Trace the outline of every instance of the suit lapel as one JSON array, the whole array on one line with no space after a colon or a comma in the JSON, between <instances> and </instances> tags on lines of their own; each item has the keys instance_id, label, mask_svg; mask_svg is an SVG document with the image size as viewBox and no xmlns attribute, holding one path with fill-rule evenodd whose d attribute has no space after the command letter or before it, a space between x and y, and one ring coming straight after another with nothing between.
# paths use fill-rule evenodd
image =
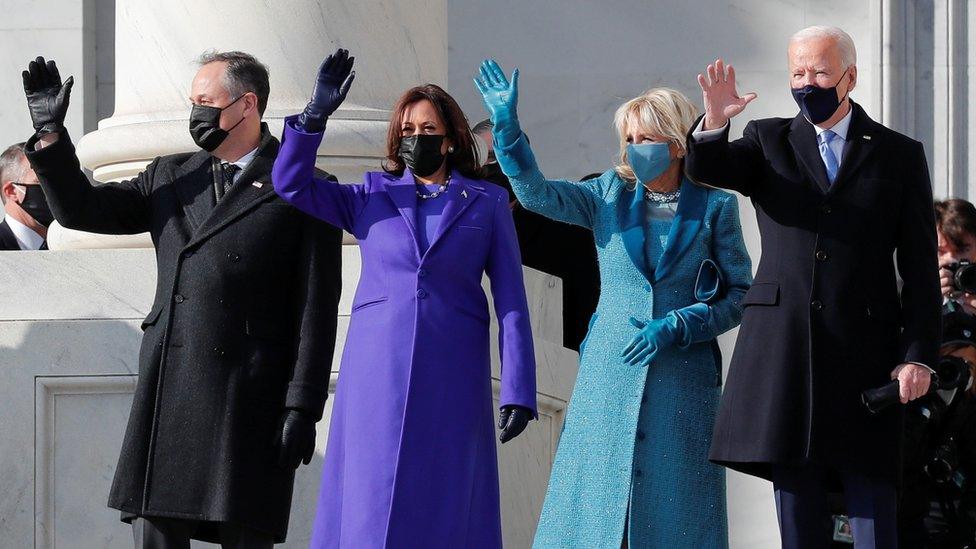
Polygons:
<instances>
[{"instance_id":1,"label":"suit lapel","mask_svg":"<svg viewBox=\"0 0 976 549\"><path fill-rule=\"evenodd\" d=\"M853 113L847 135L844 152L839 168L838 174L830 191L832 193L836 192L837 188L849 182L852 176L863 162L874 150L877 136L872 135L873 123L860 106L852 102Z\"/></svg>"},{"instance_id":2,"label":"suit lapel","mask_svg":"<svg viewBox=\"0 0 976 549\"><path fill-rule=\"evenodd\" d=\"M278 150L279 143L268 131L267 126L262 124L262 141L254 158L243 172L238 180L227 192L212 210L210 214L194 233L190 246L209 237L263 201L275 196L273 186L270 179L271 170ZM213 196L212 186L209 194Z\"/></svg>"},{"instance_id":3,"label":"suit lapel","mask_svg":"<svg viewBox=\"0 0 976 549\"><path fill-rule=\"evenodd\" d=\"M427 254L433 249L450 228L477 199L484 194L484 187L467 179L456 171L452 171L451 180L451 185L457 186L451 191L447 192L445 197L448 201L444 208L442 216L436 233L431 239Z\"/></svg>"},{"instance_id":4,"label":"suit lapel","mask_svg":"<svg viewBox=\"0 0 976 549\"><path fill-rule=\"evenodd\" d=\"M663 252L654 274L654 280L660 280L666 277L675 263L693 242L701 227L707 204L707 189L692 183L684 177L681 187L681 192L675 216L672 222Z\"/></svg>"},{"instance_id":5,"label":"suit lapel","mask_svg":"<svg viewBox=\"0 0 976 549\"><path fill-rule=\"evenodd\" d=\"M215 198L213 190L214 173L213 168L213 157L205 151L199 151L188 159L180 168L175 175L175 190L190 223L191 230L196 231L210 215L215 205Z\"/></svg>"},{"instance_id":6,"label":"suit lapel","mask_svg":"<svg viewBox=\"0 0 976 549\"><path fill-rule=\"evenodd\" d=\"M801 114L795 117L790 127L790 132L788 138L796 157L808 175L816 184L823 193L829 192L830 186L823 160L820 155L814 128Z\"/></svg>"},{"instance_id":7,"label":"suit lapel","mask_svg":"<svg viewBox=\"0 0 976 549\"><path fill-rule=\"evenodd\" d=\"M416 256L419 262L420 257L419 242L415 223L416 217L417 198L413 175L407 167L401 177L397 179L392 176L383 177L382 181L387 194L399 212L405 223L411 236Z\"/></svg>"},{"instance_id":8,"label":"suit lapel","mask_svg":"<svg viewBox=\"0 0 976 549\"><path fill-rule=\"evenodd\" d=\"M15 236L6 219L4 219L0 224L0 250L9 251L16 250L20 250L19 244Z\"/></svg>"}]
</instances>

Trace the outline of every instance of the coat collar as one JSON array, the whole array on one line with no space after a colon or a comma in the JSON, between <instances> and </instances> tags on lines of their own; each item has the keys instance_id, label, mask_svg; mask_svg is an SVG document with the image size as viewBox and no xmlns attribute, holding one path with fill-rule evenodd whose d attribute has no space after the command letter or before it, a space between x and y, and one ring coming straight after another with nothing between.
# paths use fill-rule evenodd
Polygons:
<instances>
[{"instance_id":1,"label":"coat collar","mask_svg":"<svg viewBox=\"0 0 976 549\"><path fill-rule=\"evenodd\" d=\"M674 219L671 224L663 252L654 272L648 272L645 251L645 240L647 236L646 203L643 197L643 188L639 185L633 190L628 190L629 200L623 198L628 195L622 195L618 208L622 210L618 213L624 246L633 263L649 281L655 282L664 278L670 273L675 263L694 241L701 227L707 204L708 190L691 182L686 176L682 178L681 191Z\"/></svg>"},{"instance_id":2,"label":"coat collar","mask_svg":"<svg viewBox=\"0 0 976 549\"><path fill-rule=\"evenodd\" d=\"M453 192L448 192L446 196L448 201L445 206L439 227L435 235L428 235L429 247L425 253L421 254L416 223L416 215L417 201L415 180L411 171L407 167L401 176L390 175L382 179L386 192L405 221L413 241L417 259L421 260L435 248L440 240L467 209L481 196L485 194L485 186L479 182L466 177L456 170L451 170L451 185L454 186Z\"/></svg>"},{"instance_id":3,"label":"coat collar","mask_svg":"<svg viewBox=\"0 0 976 549\"><path fill-rule=\"evenodd\" d=\"M266 199L276 196L270 178L272 167L279 148L279 141L272 136L266 124L262 123L262 138L255 157L241 174L238 180L212 209L210 213L196 229L189 245L193 245L207 238ZM192 178L206 181L209 192L210 200L214 200L213 195L213 168L208 166L209 177ZM190 184L195 191L201 182L195 181ZM212 163L204 161L204 165Z\"/></svg>"},{"instance_id":4,"label":"coat collar","mask_svg":"<svg viewBox=\"0 0 976 549\"><path fill-rule=\"evenodd\" d=\"M873 137L877 138L877 132L873 131L875 123L870 119L859 105L851 101L852 115L844 151L837 177L832 186L829 182L819 150L814 127L800 113L796 116L790 126L789 140L796 156L809 176L823 193L833 193L844 184L873 150L875 145Z\"/></svg>"}]
</instances>

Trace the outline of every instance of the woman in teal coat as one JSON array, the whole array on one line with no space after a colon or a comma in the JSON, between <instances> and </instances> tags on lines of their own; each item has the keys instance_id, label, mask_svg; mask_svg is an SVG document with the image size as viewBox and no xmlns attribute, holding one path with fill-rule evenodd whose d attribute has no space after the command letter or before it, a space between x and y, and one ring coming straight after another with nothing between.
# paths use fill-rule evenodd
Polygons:
<instances>
[{"instance_id":1,"label":"woman in teal coat","mask_svg":"<svg viewBox=\"0 0 976 549\"><path fill-rule=\"evenodd\" d=\"M494 123L494 151L522 206L557 220L592 229L600 263L601 289L599 304L582 347L579 374L560 441L534 546L540 548L720 548L728 546L724 472L706 459L720 393L721 359L715 337L740 323L740 300L751 283L751 262L743 242L736 199L731 194L694 185L683 175L684 137L697 112L686 98L674 90L653 89L621 106L614 119L621 146L620 163L596 179L579 183L546 179L538 167L516 116L518 69L509 82L495 61L487 60L475 81Z\"/></svg>"}]
</instances>

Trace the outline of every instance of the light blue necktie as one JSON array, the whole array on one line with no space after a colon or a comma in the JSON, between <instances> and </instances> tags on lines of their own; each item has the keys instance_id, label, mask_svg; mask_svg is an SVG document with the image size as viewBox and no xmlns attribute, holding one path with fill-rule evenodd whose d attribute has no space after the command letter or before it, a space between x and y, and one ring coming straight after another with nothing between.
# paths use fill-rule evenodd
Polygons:
<instances>
[{"instance_id":1,"label":"light blue necktie","mask_svg":"<svg viewBox=\"0 0 976 549\"><path fill-rule=\"evenodd\" d=\"M838 160L830 147L830 143L835 138L839 136L831 130L825 130L818 136L819 146L819 151L825 166L829 182L833 184L836 178L838 172L839 166Z\"/></svg>"}]
</instances>

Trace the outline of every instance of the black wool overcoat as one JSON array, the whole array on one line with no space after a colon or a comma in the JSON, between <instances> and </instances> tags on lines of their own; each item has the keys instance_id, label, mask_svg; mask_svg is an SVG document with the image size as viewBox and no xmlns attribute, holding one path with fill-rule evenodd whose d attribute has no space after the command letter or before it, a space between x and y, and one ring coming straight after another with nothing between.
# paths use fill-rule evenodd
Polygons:
<instances>
[{"instance_id":1,"label":"black wool overcoat","mask_svg":"<svg viewBox=\"0 0 976 549\"><path fill-rule=\"evenodd\" d=\"M257 154L219 203L214 196L216 161L207 151L158 157L133 180L94 186L85 177L66 132L56 143L37 151L29 141L27 157L38 175L56 218L65 227L106 234L150 233L156 252L158 282L153 306L142 325L144 332L139 361L139 377L108 505L130 515L174 517L213 522L233 522L273 534L279 543L286 535L295 471L276 468L275 436L286 408L300 409L319 420L327 395L336 333L341 277L341 231L294 209L275 194L269 175L280 144L264 126Z\"/></svg>"},{"instance_id":2,"label":"black wool overcoat","mask_svg":"<svg viewBox=\"0 0 976 549\"><path fill-rule=\"evenodd\" d=\"M763 250L752 287L742 299L743 317L714 431L710 458L716 463L769 479L772 464L792 464L813 460L835 468L893 481L898 479L902 412L899 405L873 417L861 403L860 392L888 383L892 369L904 362L935 363L941 330L941 300L932 191L922 144L872 121L859 106L852 103L853 112L838 176L831 186L818 150L814 127L801 116L749 121L742 138L729 142L727 133L719 139L698 142L688 134L687 174L698 183L735 190L750 198L755 207ZM904 280L900 293L897 274Z\"/></svg>"}]
</instances>

